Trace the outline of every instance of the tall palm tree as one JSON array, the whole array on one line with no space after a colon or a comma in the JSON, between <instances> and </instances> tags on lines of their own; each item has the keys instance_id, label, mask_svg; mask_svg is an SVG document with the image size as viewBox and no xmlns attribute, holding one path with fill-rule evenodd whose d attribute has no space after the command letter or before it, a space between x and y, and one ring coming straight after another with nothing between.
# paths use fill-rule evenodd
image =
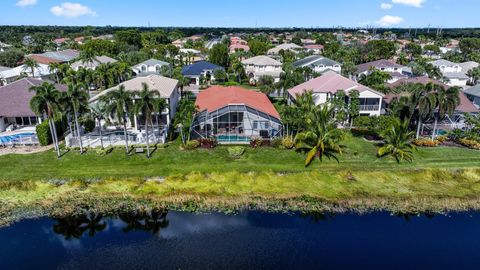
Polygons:
<instances>
[{"instance_id":1,"label":"tall palm tree","mask_svg":"<svg viewBox=\"0 0 480 270\"><path fill-rule=\"evenodd\" d=\"M95 53L93 49L85 49L80 52L78 59L84 64L92 64L96 61L98 61L96 57Z\"/></svg>"},{"instance_id":2,"label":"tall palm tree","mask_svg":"<svg viewBox=\"0 0 480 270\"><path fill-rule=\"evenodd\" d=\"M147 157L150 158L149 132L149 126L152 122L152 117L153 113L157 113L161 111L161 105L163 100L160 97L160 93L157 91L151 91L146 83L142 83L142 90L135 92L136 99L135 100L135 106L134 111L136 115L142 114L144 118L145 124L146 137L147 153Z\"/></svg>"},{"instance_id":3,"label":"tall palm tree","mask_svg":"<svg viewBox=\"0 0 480 270\"><path fill-rule=\"evenodd\" d=\"M389 155L394 157L398 163L403 160L411 162L413 159L413 151L417 148L411 143L414 133L409 130L409 120L402 120L395 118L390 127L382 132L381 136L385 141L385 145L378 149L377 157L383 157Z\"/></svg>"},{"instance_id":4,"label":"tall palm tree","mask_svg":"<svg viewBox=\"0 0 480 270\"><path fill-rule=\"evenodd\" d=\"M317 108L311 115L311 123L306 132L298 133L295 138L295 148L299 151L303 151L307 153L305 161L305 166L309 166L316 156L322 161L323 157L332 158L338 162L337 154L342 153L342 146L339 144L343 137L343 134L341 130L337 128L337 124L334 115L334 107L329 104L318 105Z\"/></svg>"},{"instance_id":5,"label":"tall palm tree","mask_svg":"<svg viewBox=\"0 0 480 270\"><path fill-rule=\"evenodd\" d=\"M26 70L30 69L31 75L32 73L32 78L36 77L35 76L35 68L39 68L40 67L37 61L31 58L27 57L24 62L24 70Z\"/></svg>"},{"instance_id":6,"label":"tall palm tree","mask_svg":"<svg viewBox=\"0 0 480 270\"><path fill-rule=\"evenodd\" d=\"M119 123L123 125L126 152L128 156L129 151L127 131L127 127L126 127L128 116L131 115L133 106L132 94L126 90L124 85L120 85L118 89L114 90L103 96L101 100L107 104L107 110L112 117L117 119Z\"/></svg>"},{"instance_id":7,"label":"tall palm tree","mask_svg":"<svg viewBox=\"0 0 480 270\"><path fill-rule=\"evenodd\" d=\"M100 139L101 149L104 149L103 138L102 129L102 125L101 121L105 119L106 119L107 115L106 107L104 102L100 101L98 101L90 106L90 113L94 119L98 121L99 127L99 133Z\"/></svg>"},{"instance_id":8,"label":"tall palm tree","mask_svg":"<svg viewBox=\"0 0 480 270\"><path fill-rule=\"evenodd\" d=\"M418 84L413 85L412 95L417 112L417 125L416 138L418 139L420 135L421 124L424 119L428 117L434 112L436 103L436 96L434 91L439 86L430 82L426 85Z\"/></svg>"},{"instance_id":9,"label":"tall palm tree","mask_svg":"<svg viewBox=\"0 0 480 270\"><path fill-rule=\"evenodd\" d=\"M436 136L437 128L438 121L442 120L446 115L452 115L456 108L460 103L459 95L460 91L458 87L452 87L445 89L440 86L436 93L436 99L437 105L436 103L437 112L435 115L435 119L434 126L432 134L432 140L434 140Z\"/></svg>"},{"instance_id":10,"label":"tall palm tree","mask_svg":"<svg viewBox=\"0 0 480 270\"><path fill-rule=\"evenodd\" d=\"M75 126L77 133L77 137L79 141L80 153L84 153L83 145L78 117L79 111L84 110L88 103L89 98L87 93L83 84L78 84L74 85L69 83L67 92L65 92L65 95L70 101L74 115Z\"/></svg>"},{"instance_id":11,"label":"tall palm tree","mask_svg":"<svg viewBox=\"0 0 480 270\"><path fill-rule=\"evenodd\" d=\"M58 157L60 157L60 152L54 119L55 112L58 107L58 101L61 93L57 90L53 84L45 82L40 85L31 87L30 90L35 92L35 96L30 100L30 109L38 115L42 115L46 116L49 124L50 131L54 145Z\"/></svg>"},{"instance_id":12,"label":"tall palm tree","mask_svg":"<svg viewBox=\"0 0 480 270\"><path fill-rule=\"evenodd\" d=\"M58 72L60 64L56 62L53 62L49 63L49 69L50 73L55 73L56 81L56 83L60 83L59 76Z\"/></svg>"}]
</instances>

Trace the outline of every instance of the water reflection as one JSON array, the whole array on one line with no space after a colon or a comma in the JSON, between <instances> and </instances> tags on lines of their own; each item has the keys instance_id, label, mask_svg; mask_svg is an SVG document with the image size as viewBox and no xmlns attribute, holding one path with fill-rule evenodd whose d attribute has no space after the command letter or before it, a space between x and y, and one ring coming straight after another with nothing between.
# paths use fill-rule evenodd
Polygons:
<instances>
[{"instance_id":1,"label":"water reflection","mask_svg":"<svg viewBox=\"0 0 480 270\"><path fill-rule=\"evenodd\" d=\"M312 211L308 212L303 212L298 215L302 218L307 219L312 222L315 223L316 223L333 220L335 216L335 213L331 212L323 212L315 211Z\"/></svg>"},{"instance_id":2,"label":"water reflection","mask_svg":"<svg viewBox=\"0 0 480 270\"><path fill-rule=\"evenodd\" d=\"M164 209L153 209L149 210L140 210L129 212L125 212L118 215L121 220L127 224L122 230L127 233L133 230L139 230L151 232L154 234L159 234L160 230L169 226L169 222L167 218L168 210Z\"/></svg>"},{"instance_id":3,"label":"water reflection","mask_svg":"<svg viewBox=\"0 0 480 270\"><path fill-rule=\"evenodd\" d=\"M435 216L435 214L430 212L426 212L422 213L395 213L394 215L398 217L402 218L406 221L409 222L415 218L418 218L422 216L426 217L428 219L433 219Z\"/></svg>"},{"instance_id":4,"label":"water reflection","mask_svg":"<svg viewBox=\"0 0 480 270\"><path fill-rule=\"evenodd\" d=\"M73 238L79 239L83 236L86 231L90 237L96 236L95 234L104 230L107 225L105 221L103 221L103 215L96 213L92 211L87 214L83 214L64 217L55 219L56 222L53 226L53 231L57 234L64 236L65 240L69 240Z\"/></svg>"}]
</instances>

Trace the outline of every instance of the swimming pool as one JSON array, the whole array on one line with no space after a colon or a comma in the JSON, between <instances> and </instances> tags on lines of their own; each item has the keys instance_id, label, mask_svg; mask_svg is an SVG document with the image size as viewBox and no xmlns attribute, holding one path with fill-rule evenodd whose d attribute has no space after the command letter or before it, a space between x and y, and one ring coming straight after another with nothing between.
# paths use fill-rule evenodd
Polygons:
<instances>
[{"instance_id":1,"label":"swimming pool","mask_svg":"<svg viewBox=\"0 0 480 270\"><path fill-rule=\"evenodd\" d=\"M220 142L249 142L250 140L250 138L245 136L237 135L218 135L217 137L217 141Z\"/></svg>"},{"instance_id":2,"label":"swimming pool","mask_svg":"<svg viewBox=\"0 0 480 270\"><path fill-rule=\"evenodd\" d=\"M22 133L14 134L10 135L0 136L0 144L5 144L17 142L20 142L22 139L32 137L36 137L36 133L30 132L25 132L27 133Z\"/></svg>"}]
</instances>

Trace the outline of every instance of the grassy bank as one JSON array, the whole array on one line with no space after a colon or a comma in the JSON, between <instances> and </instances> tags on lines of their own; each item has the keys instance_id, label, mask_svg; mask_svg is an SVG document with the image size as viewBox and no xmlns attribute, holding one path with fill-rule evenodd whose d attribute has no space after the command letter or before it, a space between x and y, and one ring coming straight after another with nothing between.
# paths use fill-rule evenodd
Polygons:
<instances>
[{"instance_id":1,"label":"grassy bank","mask_svg":"<svg viewBox=\"0 0 480 270\"><path fill-rule=\"evenodd\" d=\"M100 157L92 151L82 155L72 152L59 159L51 151L29 155L9 155L0 157L0 163L3 169L0 178L0 223L31 215L62 215L85 209L94 209L104 212L109 212L142 206L189 210L210 210L229 211L243 209L257 209L279 211L295 210L304 211L356 211L387 210L397 212L411 212L480 209L480 151L452 147L422 148L416 153L414 162L397 164L394 160L375 158L377 146L360 138L349 137L346 141L346 152L341 156L339 165L335 161L316 162L306 169L303 165L303 155L290 150L269 148L253 149L249 148L240 159L230 159L226 147L218 147L212 150L181 151L176 144L156 151L150 160L143 155L126 156L122 150L116 150L106 156Z\"/></svg>"}]
</instances>

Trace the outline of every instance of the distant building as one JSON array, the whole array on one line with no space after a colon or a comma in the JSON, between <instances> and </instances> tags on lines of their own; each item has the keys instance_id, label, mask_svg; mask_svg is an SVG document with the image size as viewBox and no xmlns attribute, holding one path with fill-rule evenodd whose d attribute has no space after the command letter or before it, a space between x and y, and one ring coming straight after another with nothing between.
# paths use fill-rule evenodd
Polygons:
<instances>
[{"instance_id":1,"label":"distant building","mask_svg":"<svg viewBox=\"0 0 480 270\"><path fill-rule=\"evenodd\" d=\"M293 66L298 68L302 67L308 67L313 71L319 73L323 73L329 70L336 71L334 72L341 73L341 64L335 61L325 57L317 55L313 55L296 61L292 64Z\"/></svg>"},{"instance_id":2,"label":"distant building","mask_svg":"<svg viewBox=\"0 0 480 270\"><path fill-rule=\"evenodd\" d=\"M151 59L147 60L132 67L133 72L138 76L145 76L153 74L161 75L162 68L165 67L169 69L171 72L171 67L170 63L155 59Z\"/></svg>"},{"instance_id":3,"label":"distant building","mask_svg":"<svg viewBox=\"0 0 480 270\"><path fill-rule=\"evenodd\" d=\"M76 71L81 68L89 69L91 70L95 70L99 65L104 64L110 63L114 63L118 62L118 61L114 59L107 56L98 56L91 62L85 62L81 60L79 60L75 62L71 65L71 68Z\"/></svg>"},{"instance_id":4,"label":"distant building","mask_svg":"<svg viewBox=\"0 0 480 270\"><path fill-rule=\"evenodd\" d=\"M409 77L410 73L410 69L405 66L401 65L389 60L382 59L380 60L374 61L358 65L357 66L357 79L362 75L369 75L372 68L385 72L391 75L391 79L387 83L392 83L400 79L404 79Z\"/></svg>"},{"instance_id":5,"label":"distant building","mask_svg":"<svg viewBox=\"0 0 480 270\"><path fill-rule=\"evenodd\" d=\"M190 78L191 82L191 84L196 85L200 85L200 82L202 77L208 80L215 80L214 74L215 70L220 69L224 70L224 68L215 64L205 61L200 61L193 64L184 66L182 69L182 75L185 77Z\"/></svg>"},{"instance_id":6,"label":"distant building","mask_svg":"<svg viewBox=\"0 0 480 270\"><path fill-rule=\"evenodd\" d=\"M243 60L242 63L244 67L246 74L249 79L251 83L256 83L260 77L265 76L269 76L273 77L275 82L277 82L280 80L280 76L283 71L282 68L282 63L276 60L264 55L259 55L261 56L257 56Z\"/></svg>"}]
</instances>

